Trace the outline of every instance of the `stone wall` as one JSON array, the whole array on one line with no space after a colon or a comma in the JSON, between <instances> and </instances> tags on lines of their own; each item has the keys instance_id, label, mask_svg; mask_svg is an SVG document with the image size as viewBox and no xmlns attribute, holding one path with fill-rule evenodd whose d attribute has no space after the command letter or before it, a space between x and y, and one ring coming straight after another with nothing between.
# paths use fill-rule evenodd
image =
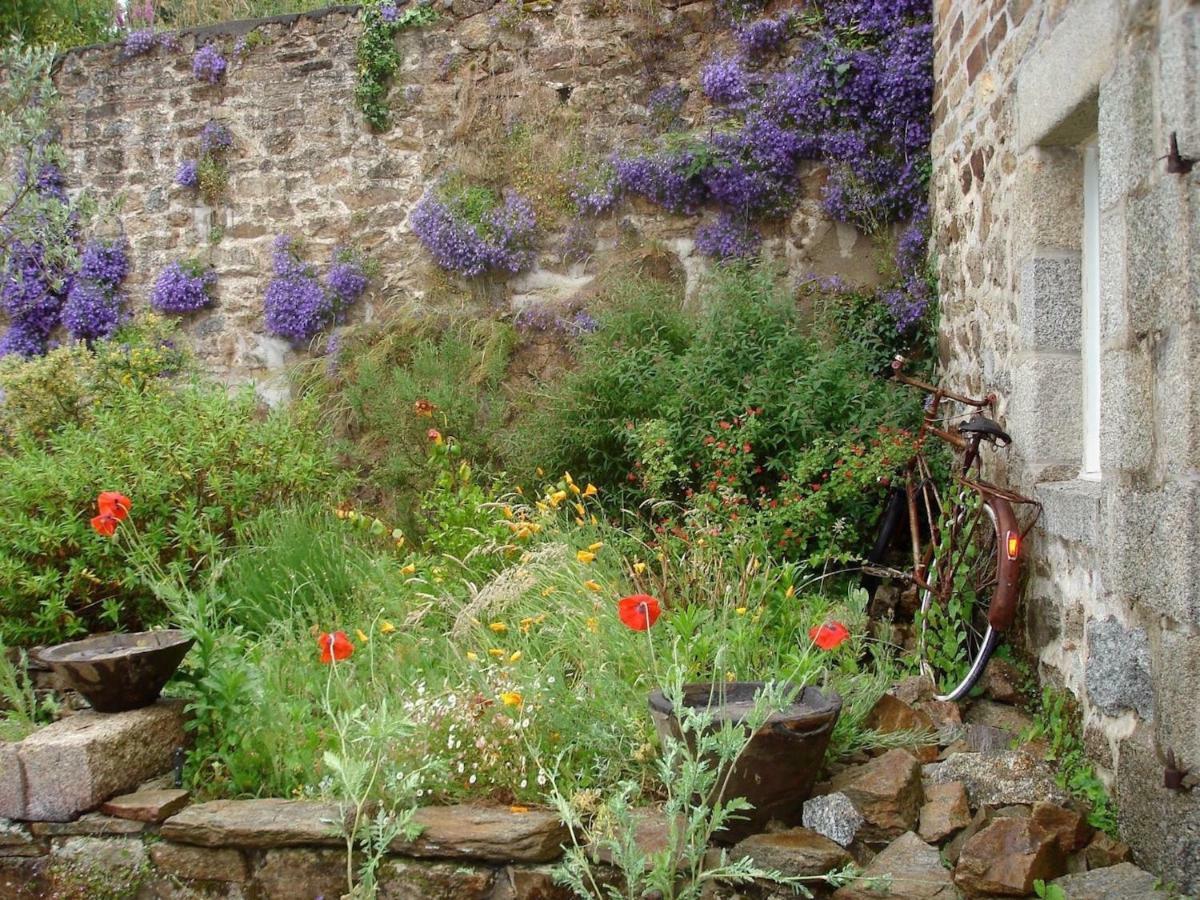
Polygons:
<instances>
[{"instance_id":1,"label":"stone wall","mask_svg":"<svg viewBox=\"0 0 1200 900\"><path fill-rule=\"evenodd\" d=\"M1016 447L995 465L996 474L1043 502L1045 511L1029 545L1032 570L1025 596L1025 633L1044 675L1067 686L1082 703L1087 745L1115 790L1122 830L1143 863L1186 890L1200 890L1200 792L1170 791L1163 784L1165 754L1200 771L1200 452L1200 203L1198 173L1168 171L1165 159L1174 132L1183 158L1200 158L1200 9L1182 0L936 0L936 72L933 200L943 321L941 349L950 381L976 391L995 390ZM1099 477L1079 478L1084 450L1084 371L1089 354L1098 359L1100 372ZM1087 349L1084 280L1099 279L1099 352ZM1098 134L1098 189L1086 204L1084 147ZM1086 264L1085 207L1097 209L1099 271Z\"/></svg>"},{"instance_id":2,"label":"stone wall","mask_svg":"<svg viewBox=\"0 0 1200 900\"><path fill-rule=\"evenodd\" d=\"M670 216L646 205L626 204L597 222L595 253L585 264L563 265L560 250L567 220L549 223L537 269L506 283L468 285L437 273L406 225L409 213L429 182L452 168L495 178L506 165L517 187L534 192L566 143L598 158L646 134L650 90L676 80L692 91L683 117L698 122L704 105L697 84L701 65L713 47L733 40L717 23L713 0L649 6L566 0L538 13L488 0L446 0L437 23L399 36L404 61L390 96L396 124L385 134L370 133L353 102L360 21L355 7L338 7L304 15L222 25L181 36L180 47L125 60L116 44L73 51L62 62L55 80L64 98L60 119L71 188L89 187L103 200L124 199L119 218L133 248L133 271L126 284L135 307L145 306L155 274L168 262L194 254L210 260L219 274L216 307L186 322L203 361L214 374L230 380L270 379L295 357L294 348L264 333L261 306L270 271L270 247L276 234L288 233L308 243L310 260L322 265L335 245L353 241L381 263L382 270L359 316L372 317L386 307L509 306L573 296L628 246L654 244L670 252L693 297L706 265L692 250L695 217ZM821 170L809 168L803 197L793 216L768 234L767 250L787 263L793 277L841 275L854 283L875 278L875 258L867 239L824 218L818 200ZM197 156L198 133L211 118L226 124L234 135L227 193L215 210L172 182L180 161ZM190 68L194 47L216 40L231 59L224 83L212 86L196 81ZM266 40L239 58L231 55L235 37L255 29ZM510 139L519 132L533 137L525 148Z\"/></svg>"}]
</instances>

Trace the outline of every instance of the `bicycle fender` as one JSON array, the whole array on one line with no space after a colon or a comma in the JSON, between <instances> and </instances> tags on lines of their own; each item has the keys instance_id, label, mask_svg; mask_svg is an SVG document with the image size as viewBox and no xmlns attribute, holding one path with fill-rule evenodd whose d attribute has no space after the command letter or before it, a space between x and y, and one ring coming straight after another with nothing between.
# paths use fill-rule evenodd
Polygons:
<instances>
[{"instance_id":1,"label":"bicycle fender","mask_svg":"<svg viewBox=\"0 0 1200 900\"><path fill-rule=\"evenodd\" d=\"M1015 513L1008 501L996 496L990 496L984 500L992 509L996 516L998 531L998 551L997 586L988 610L988 620L994 631L1003 632L1010 628L1014 620L1019 597L1021 560L1023 549L1019 524ZM1015 553L1010 551L1010 536L1015 542Z\"/></svg>"}]
</instances>

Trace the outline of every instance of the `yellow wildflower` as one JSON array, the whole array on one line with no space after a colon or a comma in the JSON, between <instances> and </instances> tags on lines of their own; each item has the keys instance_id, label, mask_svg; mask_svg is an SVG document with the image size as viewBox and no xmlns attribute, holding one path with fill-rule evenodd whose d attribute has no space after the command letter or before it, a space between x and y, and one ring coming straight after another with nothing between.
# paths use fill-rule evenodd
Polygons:
<instances>
[{"instance_id":1,"label":"yellow wildflower","mask_svg":"<svg viewBox=\"0 0 1200 900\"><path fill-rule=\"evenodd\" d=\"M747 607L739 607L735 609L735 613L739 616L744 616L747 611Z\"/></svg>"},{"instance_id":2,"label":"yellow wildflower","mask_svg":"<svg viewBox=\"0 0 1200 900\"><path fill-rule=\"evenodd\" d=\"M400 571L403 575L411 575L415 574L416 570L416 565L411 563L403 567Z\"/></svg>"},{"instance_id":3,"label":"yellow wildflower","mask_svg":"<svg viewBox=\"0 0 1200 900\"><path fill-rule=\"evenodd\" d=\"M553 586L548 586L542 590L541 595L544 597L548 597L556 592L557 588Z\"/></svg>"},{"instance_id":4,"label":"yellow wildflower","mask_svg":"<svg viewBox=\"0 0 1200 900\"><path fill-rule=\"evenodd\" d=\"M380 632L386 635L396 631L396 626L388 620L383 620L380 625Z\"/></svg>"},{"instance_id":5,"label":"yellow wildflower","mask_svg":"<svg viewBox=\"0 0 1200 900\"><path fill-rule=\"evenodd\" d=\"M584 587L594 592L600 592L602 589L601 585L595 581L590 579L584 582Z\"/></svg>"},{"instance_id":6,"label":"yellow wildflower","mask_svg":"<svg viewBox=\"0 0 1200 900\"><path fill-rule=\"evenodd\" d=\"M585 523L583 518L577 516L575 519L575 524L582 527Z\"/></svg>"},{"instance_id":7,"label":"yellow wildflower","mask_svg":"<svg viewBox=\"0 0 1200 900\"><path fill-rule=\"evenodd\" d=\"M565 482L569 485L574 484L573 478L569 471L564 471L564 478Z\"/></svg>"},{"instance_id":8,"label":"yellow wildflower","mask_svg":"<svg viewBox=\"0 0 1200 900\"><path fill-rule=\"evenodd\" d=\"M523 704L523 699L520 693L513 691L507 691L500 694L500 699L505 706L515 707L519 707Z\"/></svg>"},{"instance_id":9,"label":"yellow wildflower","mask_svg":"<svg viewBox=\"0 0 1200 900\"><path fill-rule=\"evenodd\" d=\"M468 661L475 662L479 660L478 654L472 651L467 651L465 655Z\"/></svg>"},{"instance_id":10,"label":"yellow wildflower","mask_svg":"<svg viewBox=\"0 0 1200 900\"><path fill-rule=\"evenodd\" d=\"M596 552L604 546L603 542L598 541L589 545L587 549L592 552Z\"/></svg>"},{"instance_id":11,"label":"yellow wildflower","mask_svg":"<svg viewBox=\"0 0 1200 900\"><path fill-rule=\"evenodd\" d=\"M596 516L594 514L590 516L590 519L591 523L594 527L598 525L598 521Z\"/></svg>"},{"instance_id":12,"label":"yellow wildflower","mask_svg":"<svg viewBox=\"0 0 1200 900\"><path fill-rule=\"evenodd\" d=\"M536 474L540 477L545 475L544 471L541 467L537 467L535 471L536 471Z\"/></svg>"},{"instance_id":13,"label":"yellow wildflower","mask_svg":"<svg viewBox=\"0 0 1200 900\"><path fill-rule=\"evenodd\" d=\"M579 517L583 517L586 513L585 507L580 503L577 502L573 504L576 511Z\"/></svg>"},{"instance_id":14,"label":"yellow wildflower","mask_svg":"<svg viewBox=\"0 0 1200 900\"><path fill-rule=\"evenodd\" d=\"M566 491L558 490L551 494L549 498L551 505L557 507L562 501L566 499L567 495Z\"/></svg>"},{"instance_id":15,"label":"yellow wildflower","mask_svg":"<svg viewBox=\"0 0 1200 900\"><path fill-rule=\"evenodd\" d=\"M519 485L515 487L515 491L518 495L522 495L523 497L523 488Z\"/></svg>"},{"instance_id":16,"label":"yellow wildflower","mask_svg":"<svg viewBox=\"0 0 1200 900\"><path fill-rule=\"evenodd\" d=\"M598 493L598 489L593 484L589 482L583 492L583 496L588 497L594 496Z\"/></svg>"},{"instance_id":17,"label":"yellow wildflower","mask_svg":"<svg viewBox=\"0 0 1200 900\"><path fill-rule=\"evenodd\" d=\"M725 678L726 682L732 683L736 680L736 676L734 672L730 670L725 673Z\"/></svg>"},{"instance_id":18,"label":"yellow wildflower","mask_svg":"<svg viewBox=\"0 0 1200 900\"><path fill-rule=\"evenodd\" d=\"M523 655L523 652L518 650L513 652L509 657L509 662L514 663L519 662Z\"/></svg>"},{"instance_id":19,"label":"yellow wildflower","mask_svg":"<svg viewBox=\"0 0 1200 900\"><path fill-rule=\"evenodd\" d=\"M513 519L513 512L510 506L504 506L502 510L503 516L507 519Z\"/></svg>"},{"instance_id":20,"label":"yellow wildflower","mask_svg":"<svg viewBox=\"0 0 1200 900\"><path fill-rule=\"evenodd\" d=\"M598 633L599 627L599 619L596 617L590 617L586 620L586 624L589 631L593 633Z\"/></svg>"},{"instance_id":21,"label":"yellow wildflower","mask_svg":"<svg viewBox=\"0 0 1200 900\"><path fill-rule=\"evenodd\" d=\"M643 574L646 569L646 563L641 561L634 561L632 568L636 574Z\"/></svg>"},{"instance_id":22,"label":"yellow wildflower","mask_svg":"<svg viewBox=\"0 0 1200 900\"><path fill-rule=\"evenodd\" d=\"M490 648L488 651L489 655L495 658L502 658L504 655L504 650L497 648Z\"/></svg>"},{"instance_id":23,"label":"yellow wildflower","mask_svg":"<svg viewBox=\"0 0 1200 900\"><path fill-rule=\"evenodd\" d=\"M574 494L579 495L581 492L580 488L576 484L572 483L569 486L570 491Z\"/></svg>"},{"instance_id":24,"label":"yellow wildflower","mask_svg":"<svg viewBox=\"0 0 1200 900\"><path fill-rule=\"evenodd\" d=\"M579 562L585 564L590 564L596 557L595 553L585 550L579 550L576 555Z\"/></svg>"},{"instance_id":25,"label":"yellow wildflower","mask_svg":"<svg viewBox=\"0 0 1200 900\"><path fill-rule=\"evenodd\" d=\"M789 585L785 592L785 597L790 598L794 597L795 593L795 589L793 585Z\"/></svg>"},{"instance_id":26,"label":"yellow wildflower","mask_svg":"<svg viewBox=\"0 0 1200 900\"><path fill-rule=\"evenodd\" d=\"M361 628L356 629L356 635L358 639L361 643L365 643L369 641L369 638L367 634L363 632Z\"/></svg>"},{"instance_id":27,"label":"yellow wildflower","mask_svg":"<svg viewBox=\"0 0 1200 900\"><path fill-rule=\"evenodd\" d=\"M498 622L491 622L489 626L490 630L497 634L506 632L508 630L508 626L503 622L496 621Z\"/></svg>"}]
</instances>

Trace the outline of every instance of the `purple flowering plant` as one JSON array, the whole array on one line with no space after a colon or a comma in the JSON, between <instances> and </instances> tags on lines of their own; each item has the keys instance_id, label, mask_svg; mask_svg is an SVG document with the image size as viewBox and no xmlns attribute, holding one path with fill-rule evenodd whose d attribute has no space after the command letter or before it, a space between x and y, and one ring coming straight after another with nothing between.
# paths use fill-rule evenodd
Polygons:
<instances>
[{"instance_id":1,"label":"purple flowering plant","mask_svg":"<svg viewBox=\"0 0 1200 900\"><path fill-rule=\"evenodd\" d=\"M216 44L208 43L195 52L192 69L194 77L198 80L214 85L220 82L227 68L227 61Z\"/></svg>"},{"instance_id":2,"label":"purple flowering plant","mask_svg":"<svg viewBox=\"0 0 1200 900\"><path fill-rule=\"evenodd\" d=\"M161 312L175 314L187 314L208 307L213 301L212 292L217 280L216 272L208 265L194 258L173 262L166 266L157 277L151 293L151 306Z\"/></svg>"},{"instance_id":3,"label":"purple flowering plant","mask_svg":"<svg viewBox=\"0 0 1200 900\"><path fill-rule=\"evenodd\" d=\"M528 268L535 260L536 217L531 203L513 190L504 191L501 199L491 188L467 184L456 178L443 180L428 190L414 209L409 220L414 233L441 267L467 277L475 277L490 272L518 273Z\"/></svg>"},{"instance_id":4,"label":"purple flowering plant","mask_svg":"<svg viewBox=\"0 0 1200 900\"><path fill-rule=\"evenodd\" d=\"M323 287L314 268L303 260L300 247L288 235L282 234L274 240L272 255L273 276L268 286L264 300L264 315L267 331L297 344L309 343L321 330L343 321L346 312L365 292L375 267L356 250L344 247L335 248Z\"/></svg>"}]
</instances>

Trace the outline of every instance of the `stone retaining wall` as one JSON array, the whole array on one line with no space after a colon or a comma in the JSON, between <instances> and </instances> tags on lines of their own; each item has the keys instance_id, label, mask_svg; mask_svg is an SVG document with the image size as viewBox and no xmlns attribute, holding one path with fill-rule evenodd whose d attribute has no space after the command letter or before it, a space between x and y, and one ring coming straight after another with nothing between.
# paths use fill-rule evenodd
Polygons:
<instances>
[{"instance_id":1,"label":"stone retaining wall","mask_svg":"<svg viewBox=\"0 0 1200 900\"><path fill-rule=\"evenodd\" d=\"M387 307L501 309L573 297L630 246L655 243L670 253L694 295L708 264L692 250L696 217L672 216L644 204L625 204L596 221L596 251L583 263L565 264L561 256L567 220L549 225L535 271L502 283L468 285L438 273L410 231L407 216L429 183L451 169L495 177L506 164L514 185L535 197L546 168L555 164L543 140L567 142L600 159L650 132L647 98L654 88L677 81L692 93L681 115L700 123L705 104L697 83L702 64L714 47L732 47L732 35L718 23L714 0L677 0L652 6L564 0L539 13L489 0L439 2L439 21L398 37L404 61L391 93L394 127L385 134L370 133L353 101L360 22L357 7L344 7L256 22L236 22L181 35L180 46L125 60L117 44L71 51L62 61L55 80L64 100L59 115L71 189L90 188L103 200L124 199L119 219L132 244L133 270L126 283L134 307L145 306L155 275L169 262L194 254L211 261L219 274L216 308L190 318L187 327L207 368L227 380L269 379L296 356L293 348L263 332L262 307L274 235L285 232L308 243L308 259L322 266L339 243L355 242L383 266L360 316L373 317ZM852 282L871 283L877 276L872 244L849 226L835 225L823 215L818 198L823 169L810 166L803 198L792 217L767 235L767 251L787 264L793 277L839 275ZM199 131L213 118L232 130L228 189L215 210L172 181L181 160L196 157ZM197 82L191 69L194 48L217 40L231 61L222 84ZM235 37L255 30L264 41L239 58L231 55Z\"/></svg>"},{"instance_id":2,"label":"stone retaining wall","mask_svg":"<svg viewBox=\"0 0 1200 900\"><path fill-rule=\"evenodd\" d=\"M1068 686L1083 706L1087 745L1116 792L1122 830L1145 865L1186 889L1200 891L1200 791L1170 791L1163 784L1168 749L1183 766L1200 771L1200 653L1200 210L1200 172L1168 172L1166 156L1174 132L1183 158L1200 159L1200 9L1181 0L996 0L937 0L933 209L942 309L941 349L951 384L1002 396L1001 416L1016 445L995 467L995 474L1044 503L1044 513L1029 545L1032 572L1025 595L1025 633L1046 677ZM1100 373L1099 472L1080 478L1084 450L1084 372L1087 359L1096 358ZM1085 281L1092 277L1100 293L1098 350L1085 342ZM1099 271L1090 271L1084 230L1085 206L1097 210ZM1097 184L1085 204L1085 147L1098 134Z\"/></svg>"}]
</instances>

